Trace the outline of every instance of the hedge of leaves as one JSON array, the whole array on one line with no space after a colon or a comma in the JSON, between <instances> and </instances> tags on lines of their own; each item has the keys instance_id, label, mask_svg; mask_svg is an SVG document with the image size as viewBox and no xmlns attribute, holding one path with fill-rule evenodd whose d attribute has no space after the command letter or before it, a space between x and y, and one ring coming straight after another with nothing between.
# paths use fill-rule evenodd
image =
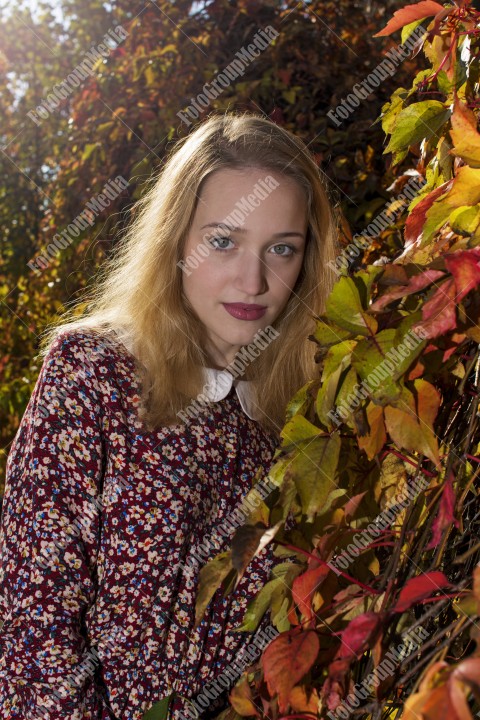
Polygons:
<instances>
[{"instance_id":1,"label":"hedge of leaves","mask_svg":"<svg viewBox=\"0 0 480 720\"><path fill-rule=\"evenodd\" d=\"M428 0L398 10L380 35L401 31L403 41L422 23L427 31L420 45L430 65L415 77L411 88L398 88L383 108L381 120L395 164L411 162L396 180L398 191L415 175L424 183L405 214L404 247L399 254L384 253L379 236L361 259L344 266L313 336L320 373L292 399L269 478L278 488L261 502L233 538L232 547L202 568L197 606L197 621L217 588L230 592L253 557L272 541L281 559L270 580L249 606L241 630L256 630L264 614L279 632L230 693L231 706L223 717L300 718L352 717L468 720L480 709L480 660L478 625L480 613L480 513L477 478L480 472L480 439L478 431L480 376L480 213L479 54L480 14L469 0L444 5ZM399 649L407 636L422 640Z\"/></svg>"}]
</instances>

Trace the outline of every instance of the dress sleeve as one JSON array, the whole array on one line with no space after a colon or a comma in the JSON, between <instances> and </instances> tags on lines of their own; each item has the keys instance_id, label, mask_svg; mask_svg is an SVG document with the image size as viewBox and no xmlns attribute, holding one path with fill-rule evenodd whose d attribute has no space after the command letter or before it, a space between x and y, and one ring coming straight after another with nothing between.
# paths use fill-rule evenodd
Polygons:
<instances>
[{"instance_id":1,"label":"dress sleeve","mask_svg":"<svg viewBox=\"0 0 480 720\"><path fill-rule=\"evenodd\" d=\"M96 601L96 567L101 518L99 497L103 466L101 394L93 371L92 354L83 336L70 332L56 338L43 362L37 381L8 455L5 491L0 524L0 718L10 720L116 720L106 701L103 688L97 677L98 655L88 645L86 633L82 633L85 611Z\"/></svg>"}]
</instances>

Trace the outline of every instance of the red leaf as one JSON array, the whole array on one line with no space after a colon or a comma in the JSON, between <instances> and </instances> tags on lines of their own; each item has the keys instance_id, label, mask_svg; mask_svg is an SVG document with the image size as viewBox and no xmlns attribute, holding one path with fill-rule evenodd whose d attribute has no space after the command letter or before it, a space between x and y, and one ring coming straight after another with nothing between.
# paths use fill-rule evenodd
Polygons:
<instances>
[{"instance_id":1,"label":"red leaf","mask_svg":"<svg viewBox=\"0 0 480 720\"><path fill-rule=\"evenodd\" d=\"M426 549L430 549L437 546L441 539L443 531L452 525L458 527L459 523L454 517L455 499L455 495L453 489L453 474L451 471L444 485L444 486L437 516L433 524L432 531L432 538Z\"/></svg>"},{"instance_id":2,"label":"red leaf","mask_svg":"<svg viewBox=\"0 0 480 720\"><path fill-rule=\"evenodd\" d=\"M426 213L437 199L448 192L453 184L453 179L438 187L423 198L414 208L409 215L405 223L404 236L406 244L414 243L419 239L426 221Z\"/></svg>"},{"instance_id":3,"label":"red leaf","mask_svg":"<svg viewBox=\"0 0 480 720\"><path fill-rule=\"evenodd\" d=\"M420 2L403 8L395 12L393 17L383 29L374 36L387 36L399 29L417 20L432 16L444 10L443 6L432 0L423 0Z\"/></svg>"},{"instance_id":4,"label":"red leaf","mask_svg":"<svg viewBox=\"0 0 480 720\"><path fill-rule=\"evenodd\" d=\"M440 571L432 571L432 572L418 576L409 580L401 591L396 604L392 610L396 612L403 612L415 605L418 601L428 597L434 592L450 585L445 575Z\"/></svg>"},{"instance_id":5,"label":"red leaf","mask_svg":"<svg viewBox=\"0 0 480 720\"><path fill-rule=\"evenodd\" d=\"M262 657L262 663L269 692L272 696L278 694L279 711L284 714L288 708L288 701L291 690L299 682L312 666L318 655L320 643L317 633L313 631L301 632L296 629L282 633L269 644Z\"/></svg>"},{"instance_id":6,"label":"red leaf","mask_svg":"<svg viewBox=\"0 0 480 720\"><path fill-rule=\"evenodd\" d=\"M458 303L463 297L480 283L480 248L474 248L468 250L453 252L455 253L445 254L445 265L454 278L455 282L457 295L456 299Z\"/></svg>"},{"instance_id":7,"label":"red leaf","mask_svg":"<svg viewBox=\"0 0 480 720\"><path fill-rule=\"evenodd\" d=\"M359 657L363 654L366 645L372 637L376 635L381 628L384 619L383 615L373 612L367 612L354 618L342 632L342 642L340 647L335 656L335 660Z\"/></svg>"},{"instance_id":8,"label":"red leaf","mask_svg":"<svg viewBox=\"0 0 480 720\"><path fill-rule=\"evenodd\" d=\"M402 298L408 295L419 291L440 278L445 276L444 272L437 270L429 269L411 278L408 283L386 293L377 299L370 307L371 310L376 311L381 310L384 306L397 299Z\"/></svg>"},{"instance_id":9,"label":"red leaf","mask_svg":"<svg viewBox=\"0 0 480 720\"><path fill-rule=\"evenodd\" d=\"M438 289L430 300L425 303L422 310L422 321L414 325L412 329L415 330L422 329L426 337L432 338L445 333L455 328L457 323L456 312L456 305L455 301L456 297L455 282L452 277L449 280L442 282Z\"/></svg>"}]
</instances>

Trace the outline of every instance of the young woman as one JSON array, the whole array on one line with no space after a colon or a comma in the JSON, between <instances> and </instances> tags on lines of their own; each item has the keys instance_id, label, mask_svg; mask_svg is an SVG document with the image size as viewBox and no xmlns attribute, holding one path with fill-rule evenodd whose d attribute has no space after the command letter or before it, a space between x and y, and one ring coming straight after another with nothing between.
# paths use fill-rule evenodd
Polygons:
<instances>
[{"instance_id":1,"label":"young woman","mask_svg":"<svg viewBox=\"0 0 480 720\"><path fill-rule=\"evenodd\" d=\"M212 115L176 145L157 180L143 199L113 258L106 262L81 317L73 317L50 329L42 342L43 366L9 454L1 527L0 719L139 720L152 705L169 696L168 718L211 717L227 706L229 690L241 673L237 660L253 642L253 633L237 631L247 605L267 581L276 559L269 544L250 564L235 591L225 597L218 589L197 628L194 622L198 572L208 560L229 547L236 525L235 510L256 481L267 475L284 420L286 403L315 373L313 344L308 340L334 279L328 264L336 255L334 221L317 167L303 142L274 123L253 114ZM265 615L257 632L272 625Z\"/></svg>"}]
</instances>

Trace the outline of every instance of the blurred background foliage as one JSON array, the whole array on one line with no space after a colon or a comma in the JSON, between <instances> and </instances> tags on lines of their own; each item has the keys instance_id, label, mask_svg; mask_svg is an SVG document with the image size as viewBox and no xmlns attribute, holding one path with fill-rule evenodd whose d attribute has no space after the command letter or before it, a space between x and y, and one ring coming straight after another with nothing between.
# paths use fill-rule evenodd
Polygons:
<instances>
[{"instance_id":1,"label":"blurred background foliage","mask_svg":"<svg viewBox=\"0 0 480 720\"><path fill-rule=\"evenodd\" d=\"M0 448L0 475L2 479L10 446L40 370L38 343L42 330L76 300L78 292L90 282L100 264L114 250L116 239L129 220L133 202L140 196L174 141L189 131L212 110L248 110L263 114L303 138L329 182L332 198L345 214L342 243L364 228L390 198L395 178L383 156L384 134L380 124L374 124L383 104L423 60L419 57L404 62L392 78L387 78L338 128L326 115L381 62L394 40L373 38L404 0L349 0L298 2L233 0L154 2L142 0L57 0L53 3L31 1L0 5L0 98L1 126L0 181L2 240L0 271ZM236 52L251 42L256 32L270 24L279 35L189 128L177 116L234 57ZM83 210L87 201L100 192L107 181L121 174L130 184L76 240L58 254L40 274L26 265ZM63 81L107 32L120 24L129 34L95 69L93 76L87 78L38 126L28 115L57 84ZM382 239L383 246L402 247L401 229L393 224Z\"/></svg>"}]
</instances>

